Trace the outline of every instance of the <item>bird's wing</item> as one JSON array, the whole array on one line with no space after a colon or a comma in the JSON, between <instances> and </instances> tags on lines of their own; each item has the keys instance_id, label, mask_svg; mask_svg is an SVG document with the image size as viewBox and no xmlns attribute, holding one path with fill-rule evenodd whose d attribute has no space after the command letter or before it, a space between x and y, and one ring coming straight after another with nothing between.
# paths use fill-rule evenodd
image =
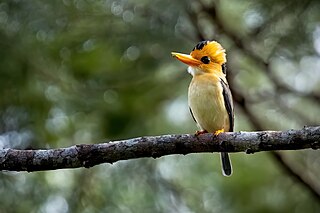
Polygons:
<instances>
[{"instance_id":1,"label":"bird's wing","mask_svg":"<svg viewBox=\"0 0 320 213\"><path fill-rule=\"evenodd\" d=\"M234 127L234 115L233 104L232 95L229 87L227 83L222 79L220 79L221 84L223 89L223 94L225 106L229 117L229 124L230 128L229 131L232 132Z\"/></svg>"},{"instance_id":2,"label":"bird's wing","mask_svg":"<svg viewBox=\"0 0 320 213\"><path fill-rule=\"evenodd\" d=\"M197 122L193 114L191 107L189 107L189 110L194 121L197 123Z\"/></svg>"}]
</instances>

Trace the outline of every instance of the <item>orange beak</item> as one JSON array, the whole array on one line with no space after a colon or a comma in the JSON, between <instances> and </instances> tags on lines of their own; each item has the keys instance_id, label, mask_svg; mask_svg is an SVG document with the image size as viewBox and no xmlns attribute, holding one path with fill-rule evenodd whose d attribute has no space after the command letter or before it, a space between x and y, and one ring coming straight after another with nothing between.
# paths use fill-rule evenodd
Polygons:
<instances>
[{"instance_id":1,"label":"orange beak","mask_svg":"<svg viewBox=\"0 0 320 213\"><path fill-rule=\"evenodd\" d=\"M185 54L183 54L179 53L173 52L171 53L173 57L175 57L182 62L190 66L199 66L201 63L202 62L198 60L193 58L192 56Z\"/></svg>"}]
</instances>

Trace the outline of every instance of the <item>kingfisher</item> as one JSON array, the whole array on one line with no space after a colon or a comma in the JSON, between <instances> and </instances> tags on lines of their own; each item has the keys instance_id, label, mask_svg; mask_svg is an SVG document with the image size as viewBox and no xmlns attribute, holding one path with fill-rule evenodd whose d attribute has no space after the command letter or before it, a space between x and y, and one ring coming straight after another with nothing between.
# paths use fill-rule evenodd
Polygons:
<instances>
[{"instance_id":1,"label":"kingfisher","mask_svg":"<svg viewBox=\"0 0 320 213\"><path fill-rule=\"evenodd\" d=\"M234 110L232 96L226 77L226 55L225 50L217 41L200 41L193 49L190 54L185 54L172 52L172 56L189 66L188 67L188 71L193 77L189 86L188 93L188 103L191 114L194 120L197 124L201 131L196 131L196 135L207 133L213 133L217 135L223 132L232 132L234 127ZM222 172L224 176L230 176L232 173L232 167L228 152L221 152L221 158Z\"/></svg>"}]
</instances>

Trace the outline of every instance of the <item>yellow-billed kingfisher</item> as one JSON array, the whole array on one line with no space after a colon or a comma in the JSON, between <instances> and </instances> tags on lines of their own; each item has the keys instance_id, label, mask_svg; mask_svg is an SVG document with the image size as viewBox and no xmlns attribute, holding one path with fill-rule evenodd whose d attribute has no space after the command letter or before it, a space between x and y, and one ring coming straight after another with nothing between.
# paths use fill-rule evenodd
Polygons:
<instances>
[{"instance_id":1,"label":"yellow-billed kingfisher","mask_svg":"<svg viewBox=\"0 0 320 213\"><path fill-rule=\"evenodd\" d=\"M234 112L232 96L226 77L226 55L225 50L217 41L200 41L189 54L184 54L172 52L172 55L182 62L188 65L188 71L193 77L188 89L188 102L190 111L193 118L202 131L197 131L196 135L204 133L213 133L217 135L222 132L232 132L234 125ZM224 176L230 176L232 173L232 167L228 153L222 151L221 156L222 170Z\"/></svg>"}]
</instances>

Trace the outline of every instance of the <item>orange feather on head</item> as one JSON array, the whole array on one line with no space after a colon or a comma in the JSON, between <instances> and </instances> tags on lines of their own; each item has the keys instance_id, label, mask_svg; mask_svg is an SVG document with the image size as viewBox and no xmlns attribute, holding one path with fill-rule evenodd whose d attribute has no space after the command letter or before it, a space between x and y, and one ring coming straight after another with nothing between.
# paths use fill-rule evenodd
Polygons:
<instances>
[{"instance_id":1,"label":"orange feather on head","mask_svg":"<svg viewBox=\"0 0 320 213\"><path fill-rule=\"evenodd\" d=\"M201 60L202 57L207 56L209 57L211 61L220 65L226 63L226 57L225 50L218 42L214 41L202 41L204 42L200 42L193 50L190 54L193 58L200 60Z\"/></svg>"}]
</instances>

